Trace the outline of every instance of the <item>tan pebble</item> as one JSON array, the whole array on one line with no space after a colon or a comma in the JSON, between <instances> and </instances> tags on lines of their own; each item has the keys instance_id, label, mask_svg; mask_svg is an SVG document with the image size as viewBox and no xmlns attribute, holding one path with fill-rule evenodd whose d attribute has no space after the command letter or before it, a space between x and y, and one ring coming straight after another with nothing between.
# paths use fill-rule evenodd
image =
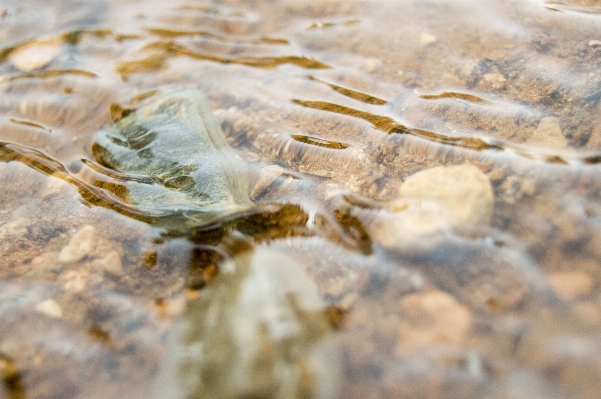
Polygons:
<instances>
[{"instance_id":1,"label":"tan pebble","mask_svg":"<svg viewBox=\"0 0 601 399\"><path fill-rule=\"evenodd\" d=\"M48 299L44 301L37 304L35 308L38 312L52 318L60 318L64 315L62 309L58 303L52 299Z\"/></svg>"},{"instance_id":2,"label":"tan pebble","mask_svg":"<svg viewBox=\"0 0 601 399\"><path fill-rule=\"evenodd\" d=\"M426 251L437 244L441 238L448 234L452 229L448 213L440 205L433 201L411 201L406 200L402 201L395 201L391 209L382 210L368 227L368 232L373 239L388 249L400 251L406 253L413 253ZM401 203L405 204L404 208Z\"/></svg>"},{"instance_id":3,"label":"tan pebble","mask_svg":"<svg viewBox=\"0 0 601 399\"><path fill-rule=\"evenodd\" d=\"M61 51L62 42L55 40L43 40L25 44L18 47L11 52L8 57L9 61L19 70L25 72L29 72L43 68L51 62Z\"/></svg>"},{"instance_id":4,"label":"tan pebble","mask_svg":"<svg viewBox=\"0 0 601 399\"><path fill-rule=\"evenodd\" d=\"M30 264L32 266L30 267L35 267L43 263L44 261L44 257L40 256L36 256L38 257L33 258Z\"/></svg>"},{"instance_id":5,"label":"tan pebble","mask_svg":"<svg viewBox=\"0 0 601 399\"><path fill-rule=\"evenodd\" d=\"M549 283L558 295L564 300L569 301L586 296L591 292L594 282L590 275L582 271L575 271L571 272L557 272L549 275Z\"/></svg>"},{"instance_id":6,"label":"tan pebble","mask_svg":"<svg viewBox=\"0 0 601 399\"><path fill-rule=\"evenodd\" d=\"M94 248L96 244L96 228L88 224L73 236L67 246L62 249L59 255L59 262L67 264L78 262L90 253Z\"/></svg>"},{"instance_id":7,"label":"tan pebble","mask_svg":"<svg viewBox=\"0 0 601 399\"><path fill-rule=\"evenodd\" d=\"M489 180L485 174L473 165L464 164L455 166L439 167L424 170L412 175L404 182L399 191L401 197L408 198L417 198L435 201L453 216L451 223L455 226L470 225L489 226L492 215L494 200L493 191Z\"/></svg>"},{"instance_id":8,"label":"tan pebble","mask_svg":"<svg viewBox=\"0 0 601 399\"><path fill-rule=\"evenodd\" d=\"M567 147L568 143L562 133L560 126L559 119L554 117L546 117L541 119L537 127L526 141L526 143L548 148L562 149Z\"/></svg>"},{"instance_id":9,"label":"tan pebble","mask_svg":"<svg viewBox=\"0 0 601 399\"><path fill-rule=\"evenodd\" d=\"M85 288L87 284L89 277L89 273L82 271L72 270L64 274L64 278L65 282L64 286L65 290L75 292L82 292Z\"/></svg>"},{"instance_id":10,"label":"tan pebble","mask_svg":"<svg viewBox=\"0 0 601 399\"><path fill-rule=\"evenodd\" d=\"M505 88L506 84L506 78L502 75L498 73L490 73L483 75L483 80L489 84L490 84L493 89L501 89Z\"/></svg>"},{"instance_id":11,"label":"tan pebble","mask_svg":"<svg viewBox=\"0 0 601 399\"><path fill-rule=\"evenodd\" d=\"M588 42L588 46L591 47L600 47L601 45L601 40L591 40Z\"/></svg>"},{"instance_id":12,"label":"tan pebble","mask_svg":"<svg viewBox=\"0 0 601 399\"><path fill-rule=\"evenodd\" d=\"M104 272L116 277L122 277L125 273L122 264L120 254L116 251L112 251L105 257L101 259L97 259L92 263L92 267L103 270Z\"/></svg>"},{"instance_id":13,"label":"tan pebble","mask_svg":"<svg viewBox=\"0 0 601 399\"><path fill-rule=\"evenodd\" d=\"M457 345L463 342L472 325L472 316L469 310L458 302L450 295L441 291L429 291L429 292L406 295L400 300L400 306L403 316L399 329L399 339L396 352L401 356L411 350L438 344Z\"/></svg>"},{"instance_id":14,"label":"tan pebble","mask_svg":"<svg viewBox=\"0 0 601 399\"><path fill-rule=\"evenodd\" d=\"M420 36L420 43L425 46L428 45L433 44L437 42L437 38L433 35L426 32L422 32Z\"/></svg>"}]
</instances>

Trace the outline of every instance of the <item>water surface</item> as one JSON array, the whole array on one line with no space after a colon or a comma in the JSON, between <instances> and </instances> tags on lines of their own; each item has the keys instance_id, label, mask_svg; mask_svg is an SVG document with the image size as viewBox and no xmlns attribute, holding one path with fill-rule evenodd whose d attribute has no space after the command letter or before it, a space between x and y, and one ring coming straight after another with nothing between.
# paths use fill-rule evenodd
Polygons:
<instances>
[{"instance_id":1,"label":"water surface","mask_svg":"<svg viewBox=\"0 0 601 399\"><path fill-rule=\"evenodd\" d=\"M601 63L600 2L595 0L322 1L222 2L170 1L3 1L0 5L0 322L0 369L6 398L147 398L167 351L168 335L190 301L204 291L241 247L269 248L294 260L319 290L340 356L340 397L460 398L596 398L601 387L601 214L599 164L601 157ZM189 89L203 92L245 173L252 205L206 223L158 223L155 215L124 200L123 189L147 178L104 163L95 146L106 129L164 93ZM474 222L448 222L444 199L402 198L404 184L413 174L439 166L472 165L490 181L493 198L490 212ZM69 261L61 253L78 231L95 231L83 257ZM157 206L172 217L172 208Z\"/></svg>"}]
</instances>

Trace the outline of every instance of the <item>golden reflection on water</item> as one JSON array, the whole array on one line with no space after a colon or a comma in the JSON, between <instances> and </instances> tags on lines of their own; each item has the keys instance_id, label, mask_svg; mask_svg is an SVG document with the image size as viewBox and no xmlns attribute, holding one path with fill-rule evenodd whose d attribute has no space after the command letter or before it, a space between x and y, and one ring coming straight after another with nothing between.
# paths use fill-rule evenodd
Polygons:
<instances>
[{"instance_id":1,"label":"golden reflection on water","mask_svg":"<svg viewBox=\"0 0 601 399\"><path fill-rule=\"evenodd\" d=\"M148 397L157 392L152 386L171 338L206 292L230 292L223 301L235 301L244 278L225 270L255 247L294 259L309 282L295 292L316 288L323 303L320 318L330 322L329 334L342 361L308 366L303 356L317 344L310 336L295 335L298 357L288 363L322 384L289 385L310 397L337 390L342 398L379 397L503 398L507 397L592 398L600 391L601 271L600 178L601 141L599 1L591 0L340 2L241 2L69 1L40 3L8 0L0 4L0 314L0 369L5 397ZM176 164L158 173L123 168L123 158L107 164L102 138L144 156L159 151L156 131L150 128L127 143L106 131L161 96L184 88L203 91L237 160L226 155L223 164L244 164L244 189L252 203L208 220L160 199L152 209L136 206L131 189L155 184L160 192L185 191L193 185L192 168ZM266 337L255 319L241 317L261 339L262 351L248 362L263 366L257 386L274 395L269 366L283 349ZM217 355L199 368L219 376L245 360L233 347L225 361ZM421 177L442 171L437 167L463 164L450 184L427 178L421 191L414 188ZM294 323L308 313L293 302L270 309L265 312L291 312ZM210 389L228 393L234 384L227 379ZM493 210L486 215L466 214L470 206ZM180 343L190 350L201 338ZM262 282L265 294L278 285ZM298 323L310 331L311 320Z\"/></svg>"}]
</instances>

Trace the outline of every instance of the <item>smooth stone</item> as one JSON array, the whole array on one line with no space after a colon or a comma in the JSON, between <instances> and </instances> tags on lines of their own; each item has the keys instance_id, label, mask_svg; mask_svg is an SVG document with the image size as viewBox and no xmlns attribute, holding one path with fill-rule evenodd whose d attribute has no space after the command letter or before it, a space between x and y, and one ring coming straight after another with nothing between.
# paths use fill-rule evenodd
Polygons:
<instances>
[{"instance_id":1,"label":"smooth stone","mask_svg":"<svg viewBox=\"0 0 601 399\"><path fill-rule=\"evenodd\" d=\"M108 191L106 196L113 199L116 193L123 200L117 207L124 212L131 212L132 208L153 224L170 229L178 229L210 223L226 215L254 207L248 195L247 166L228 143L215 116L205 96L198 90L189 89L174 91L151 97L139 105L139 109L116 121L113 125L101 130L92 149L97 162L123 174L135 177L119 183L124 189L114 193L115 185L101 186Z\"/></svg>"},{"instance_id":2,"label":"smooth stone","mask_svg":"<svg viewBox=\"0 0 601 399\"><path fill-rule=\"evenodd\" d=\"M400 301L400 306L403 317L398 331L399 339L396 350L397 355L401 356L416 349L422 348L434 345L459 345L464 341L472 326L472 315L468 308L461 304L452 296L442 291L431 291L406 295Z\"/></svg>"},{"instance_id":3,"label":"smooth stone","mask_svg":"<svg viewBox=\"0 0 601 399\"><path fill-rule=\"evenodd\" d=\"M266 248L258 248L239 255L219 266L220 272L200 294L188 304L182 316L175 324L168 337L166 357L154 383L151 398L185 398L226 399L244 398L309 398L322 399L339 397L341 370L338 348L332 336L332 328L326 315L326 308L317 287L300 265L288 256Z\"/></svg>"},{"instance_id":4,"label":"smooth stone","mask_svg":"<svg viewBox=\"0 0 601 399\"><path fill-rule=\"evenodd\" d=\"M60 251L58 262L65 264L75 263L87 256L87 255L93 251L96 245L96 228L90 225L84 227L73 236L67 246L66 246Z\"/></svg>"},{"instance_id":5,"label":"smooth stone","mask_svg":"<svg viewBox=\"0 0 601 399\"><path fill-rule=\"evenodd\" d=\"M532 144L537 146L558 149L562 149L568 147L568 143L561 130L559 119L555 117L545 117L540 120L539 124L530 137L526 141L527 144Z\"/></svg>"},{"instance_id":6,"label":"smooth stone","mask_svg":"<svg viewBox=\"0 0 601 399\"><path fill-rule=\"evenodd\" d=\"M121 277L125 275L120 256L117 251L112 251L105 257L101 259L96 259L92 264L93 267L102 270L107 273L115 277Z\"/></svg>"},{"instance_id":7,"label":"smooth stone","mask_svg":"<svg viewBox=\"0 0 601 399\"><path fill-rule=\"evenodd\" d=\"M381 210L367 228L370 236L380 244L389 249L408 254L412 254L424 252L436 245L439 241L452 232L452 225L449 221L448 212L436 202L427 200L397 200L392 206Z\"/></svg>"},{"instance_id":8,"label":"smooth stone","mask_svg":"<svg viewBox=\"0 0 601 399\"><path fill-rule=\"evenodd\" d=\"M63 314L62 309L58 303L52 299L48 299L44 301L37 304L35 308L38 312L52 318L62 318Z\"/></svg>"},{"instance_id":9,"label":"smooth stone","mask_svg":"<svg viewBox=\"0 0 601 399\"><path fill-rule=\"evenodd\" d=\"M600 47L601 45L601 40L589 40L588 45L590 47Z\"/></svg>"},{"instance_id":10,"label":"smooth stone","mask_svg":"<svg viewBox=\"0 0 601 399\"><path fill-rule=\"evenodd\" d=\"M489 226L493 211L494 201L494 196L491 184L487 176L475 166L467 164L461 165L430 168L411 175L402 185L399 192L401 198L410 198L436 201L451 217L447 220L453 227L468 225L480 226L485 227Z\"/></svg>"},{"instance_id":11,"label":"smooth stone","mask_svg":"<svg viewBox=\"0 0 601 399\"><path fill-rule=\"evenodd\" d=\"M594 282L591 276L585 272L581 271L571 271L569 272L557 272L550 274L548 278L550 284L557 294L564 300L569 301L587 296L591 291L594 285Z\"/></svg>"},{"instance_id":12,"label":"smooth stone","mask_svg":"<svg viewBox=\"0 0 601 399\"><path fill-rule=\"evenodd\" d=\"M62 42L55 40L42 40L23 45L11 52L8 56L8 58L15 68L23 72L30 72L41 69L49 64L61 52Z\"/></svg>"},{"instance_id":13,"label":"smooth stone","mask_svg":"<svg viewBox=\"0 0 601 399\"><path fill-rule=\"evenodd\" d=\"M420 43L425 46L436 43L437 42L437 38L433 35L429 33L425 32L422 32L420 35Z\"/></svg>"}]
</instances>

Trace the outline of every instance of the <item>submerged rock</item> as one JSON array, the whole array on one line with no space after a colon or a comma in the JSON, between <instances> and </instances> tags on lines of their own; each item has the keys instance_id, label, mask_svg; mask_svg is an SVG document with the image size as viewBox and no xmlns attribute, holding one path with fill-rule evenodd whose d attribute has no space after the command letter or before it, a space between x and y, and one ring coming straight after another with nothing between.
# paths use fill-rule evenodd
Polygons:
<instances>
[{"instance_id":1,"label":"submerged rock","mask_svg":"<svg viewBox=\"0 0 601 399\"><path fill-rule=\"evenodd\" d=\"M168 337L167 354L153 387L152 398L216 398L336 398L340 383L340 367L338 349L332 339L331 331L317 287L294 261L284 255L259 247L253 252L247 252L222 265L221 272L199 297L190 303Z\"/></svg>"},{"instance_id":2,"label":"submerged rock","mask_svg":"<svg viewBox=\"0 0 601 399\"><path fill-rule=\"evenodd\" d=\"M465 339L472 325L472 316L469 310L450 295L442 291L431 291L427 292L406 295L401 299L400 304L403 315L403 321L399 327L399 339L396 350L397 355L401 356L415 349L428 347L434 345L461 345Z\"/></svg>"},{"instance_id":3,"label":"submerged rock","mask_svg":"<svg viewBox=\"0 0 601 399\"><path fill-rule=\"evenodd\" d=\"M60 40L38 40L36 41L28 42L19 46L18 46L9 53L8 58L15 68L24 72L29 72L41 69L47 66L54 58L60 54L62 43Z\"/></svg>"},{"instance_id":4,"label":"submerged rock","mask_svg":"<svg viewBox=\"0 0 601 399\"><path fill-rule=\"evenodd\" d=\"M404 182L399 191L399 198L386 204L382 208L368 226L369 234L384 247L409 254L427 251L439 244L440 241L452 235L454 229L468 227L485 228L489 226L494 206L494 196L491 184L487 176L473 165L466 164L457 166L439 167L424 170L412 175Z\"/></svg>"},{"instance_id":5,"label":"submerged rock","mask_svg":"<svg viewBox=\"0 0 601 399\"><path fill-rule=\"evenodd\" d=\"M559 119L554 117L545 117L540 120L539 124L530 137L526 141L527 144L532 144L537 146L558 149L568 148L568 143L561 130Z\"/></svg>"},{"instance_id":6,"label":"submerged rock","mask_svg":"<svg viewBox=\"0 0 601 399\"><path fill-rule=\"evenodd\" d=\"M89 225L87 225L80 230L72 237L67 246L62 249L59 255L59 262L67 264L75 263L87 256L91 252L94 250L97 241L96 236L96 227Z\"/></svg>"},{"instance_id":7,"label":"submerged rock","mask_svg":"<svg viewBox=\"0 0 601 399\"><path fill-rule=\"evenodd\" d=\"M556 293L564 300L569 301L584 297L590 294L594 286L594 281L588 273L581 271L570 271L566 272L558 272L552 273L549 277L549 283Z\"/></svg>"},{"instance_id":8,"label":"submerged rock","mask_svg":"<svg viewBox=\"0 0 601 399\"><path fill-rule=\"evenodd\" d=\"M247 172L246 166L229 145L205 97L197 90L181 90L150 98L138 109L121 118L111 127L100 132L93 150L96 160L103 166L120 172L109 176L117 182L106 184L100 183L101 187L109 192L109 197L121 201L146 215L163 218L169 223L177 224L178 217L196 225L210 222L225 214L253 206L248 194Z\"/></svg>"},{"instance_id":9,"label":"submerged rock","mask_svg":"<svg viewBox=\"0 0 601 399\"><path fill-rule=\"evenodd\" d=\"M487 176L476 167L468 164L432 168L421 171L409 177L402 185L400 191L400 196L404 198L416 198L435 201L441 205L452 217L449 221L455 226L467 224L471 225L488 226L492 216L494 201L494 196L490 182Z\"/></svg>"}]
</instances>

